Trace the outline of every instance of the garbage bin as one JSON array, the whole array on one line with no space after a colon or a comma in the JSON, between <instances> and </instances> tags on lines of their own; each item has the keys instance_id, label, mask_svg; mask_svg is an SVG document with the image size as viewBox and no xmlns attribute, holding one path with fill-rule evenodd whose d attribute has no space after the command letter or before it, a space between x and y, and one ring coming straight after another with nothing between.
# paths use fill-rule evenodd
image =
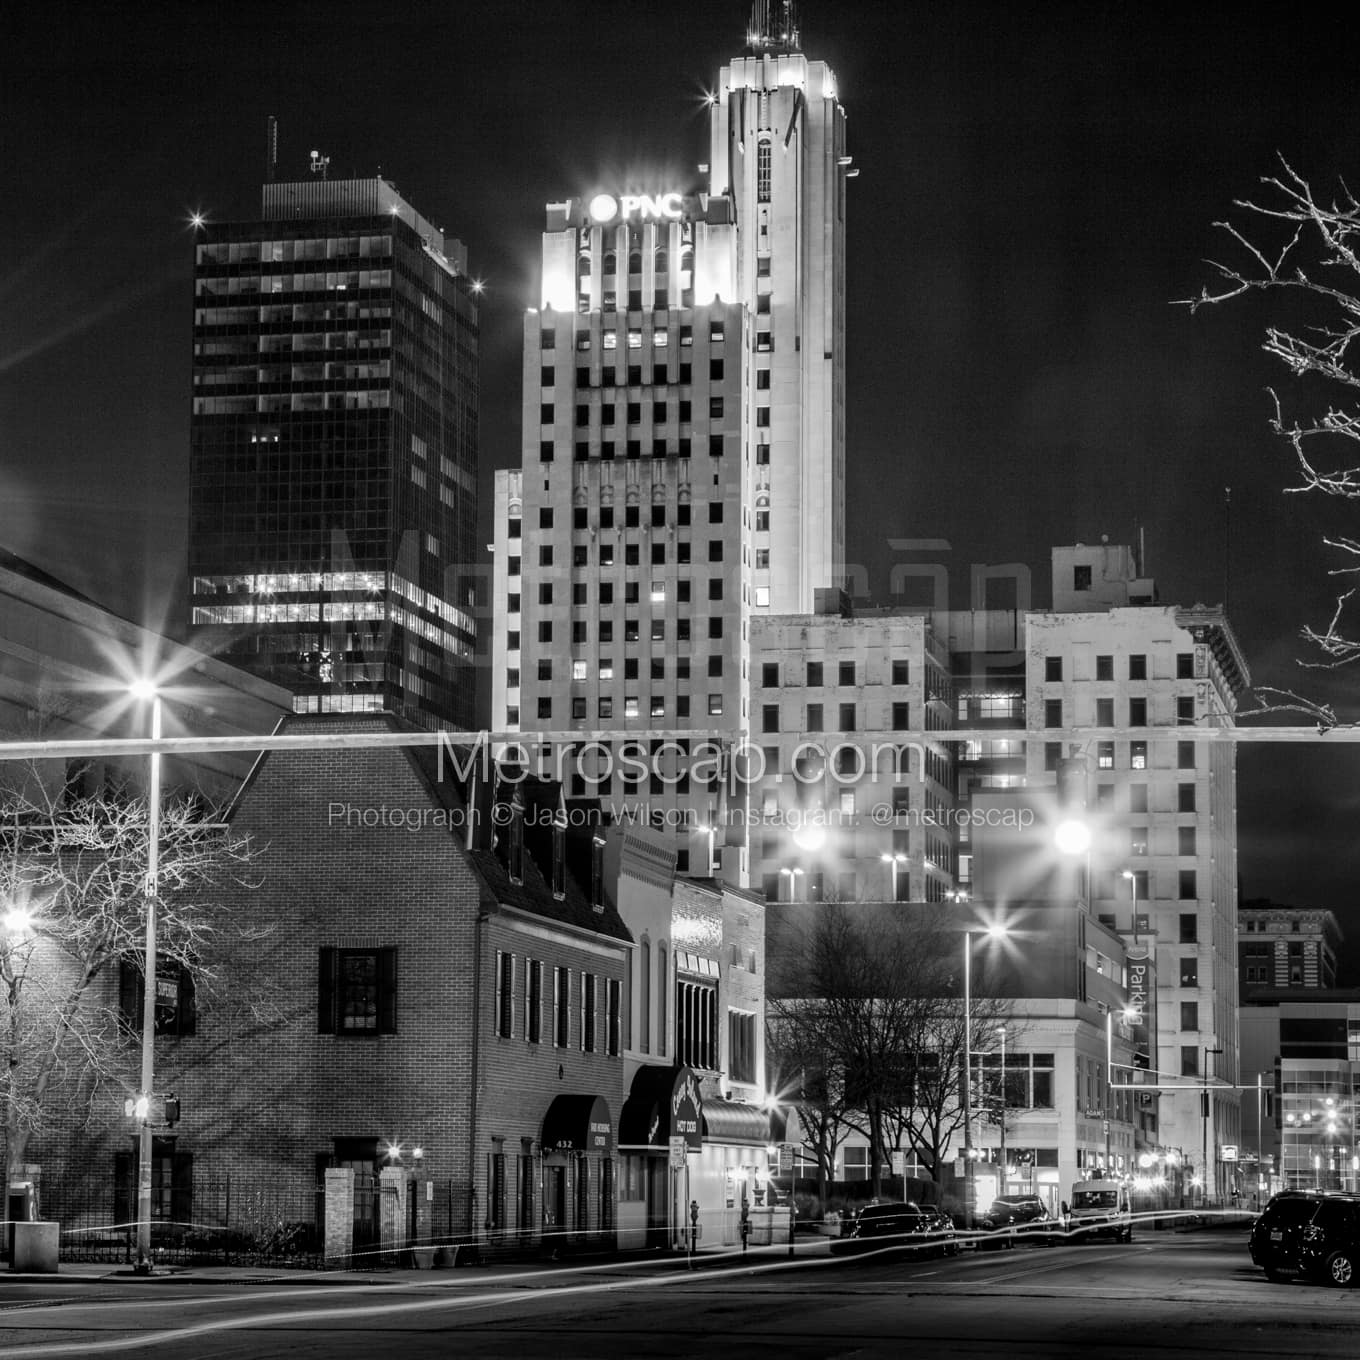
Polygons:
<instances>
[{"instance_id":1,"label":"garbage bin","mask_svg":"<svg viewBox=\"0 0 1360 1360\"><path fill-rule=\"evenodd\" d=\"M20 1222L35 1222L38 1218L37 1186L34 1181L12 1181L7 1188L4 1243L6 1257L13 1261L14 1255L15 1223Z\"/></svg>"}]
</instances>

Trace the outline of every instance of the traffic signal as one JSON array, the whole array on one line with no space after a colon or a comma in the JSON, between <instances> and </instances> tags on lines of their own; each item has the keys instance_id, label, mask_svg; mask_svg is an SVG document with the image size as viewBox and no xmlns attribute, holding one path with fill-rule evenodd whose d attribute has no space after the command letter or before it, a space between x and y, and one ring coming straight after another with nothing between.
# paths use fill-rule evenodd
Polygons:
<instances>
[{"instance_id":1,"label":"traffic signal","mask_svg":"<svg viewBox=\"0 0 1360 1360\"><path fill-rule=\"evenodd\" d=\"M167 1126L176 1124L179 1120L181 1115L180 1101L177 1095L171 1094L165 1097L165 1122Z\"/></svg>"}]
</instances>

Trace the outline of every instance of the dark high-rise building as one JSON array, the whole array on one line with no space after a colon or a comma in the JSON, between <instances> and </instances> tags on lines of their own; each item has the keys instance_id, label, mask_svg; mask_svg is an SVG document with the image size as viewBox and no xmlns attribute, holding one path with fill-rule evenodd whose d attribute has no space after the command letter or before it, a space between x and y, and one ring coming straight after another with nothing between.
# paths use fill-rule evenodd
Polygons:
<instances>
[{"instance_id":1,"label":"dark high-rise building","mask_svg":"<svg viewBox=\"0 0 1360 1360\"><path fill-rule=\"evenodd\" d=\"M330 181L315 154L312 180L264 185L261 221L202 225L196 245L189 561L192 624L197 635L238 664L292 690L296 712L393 712L425 726L474 724L474 628L468 574L475 559L478 396L477 288L466 274L466 248L421 217L385 179Z\"/></svg>"}]
</instances>

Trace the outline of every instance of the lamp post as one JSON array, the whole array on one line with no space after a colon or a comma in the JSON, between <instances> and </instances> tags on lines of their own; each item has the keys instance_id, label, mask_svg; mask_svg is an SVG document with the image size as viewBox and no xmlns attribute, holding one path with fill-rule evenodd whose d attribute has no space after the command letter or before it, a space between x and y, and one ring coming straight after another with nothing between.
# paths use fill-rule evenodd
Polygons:
<instances>
[{"instance_id":1,"label":"lamp post","mask_svg":"<svg viewBox=\"0 0 1360 1360\"><path fill-rule=\"evenodd\" d=\"M1001 1070L1000 1085L999 1159L1001 1171L1001 1194L1005 1194L1007 1189L1006 1126L1007 1099L1006 1092L1006 1026L1002 1024L997 1027L1000 1040L1000 1064Z\"/></svg>"},{"instance_id":2,"label":"lamp post","mask_svg":"<svg viewBox=\"0 0 1360 1360\"><path fill-rule=\"evenodd\" d=\"M1207 1058L1212 1055L1221 1055L1225 1050L1221 1046L1214 1048L1205 1047L1203 1051L1201 1108L1202 1126L1202 1205L1207 1202L1210 1184L1208 1149L1209 1097ZM1213 1183L1216 1191L1216 1166Z\"/></svg>"},{"instance_id":3,"label":"lamp post","mask_svg":"<svg viewBox=\"0 0 1360 1360\"><path fill-rule=\"evenodd\" d=\"M152 1187L152 1143L151 1104L154 1079L154 1042L156 999L156 906L158 894L160 822L160 753L154 750L150 756L150 777L148 791L148 853L145 895L146 926L143 989L142 1044L140 1094L135 1108L140 1119L137 1213L137 1273L151 1274L152 1264L150 1236ZM154 742L161 739L161 698L153 683L143 680L130 687L134 698L151 701L151 737Z\"/></svg>"},{"instance_id":4,"label":"lamp post","mask_svg":"<svg viewBox=\"0 0 1360 1360\"><path fill-rule=\"evenodd\" d=\"M796 900L795 890L797 877L802 876L804 872L801 868L784 867L779 870L781 877L785 875L789 876L789 895L787 900L791 902Z\"/></svg>"},{"instance_id":5,"label":"lamp post","mask_svg":"<svg viewBox=\"0 0 1360 1360\"><path fill-rule=\"evenodd\" d=\"M880 857L882 861L890 865L891 874L892 896L891 900L895 902L899 900L899 878L900 866L908 862L908 857L902 853L882 853Z\"/></svg>"},{"instance_id":6,"label":"lamp post","mask_svg":"<svg viewBox=\"0 0 1360 1360\"><path fill-rule=\"evenodd\" d=\"M997 924L980 931L964 930L963 980L964 984L964 1040L963 1101L965 1172L965 1227L972 1230L975 1211L975 1168L971 1114L971 962L973 937L978 934L993 938L1000 938L1006 934L1005 927Z\"/></svg>"}]
</instances>

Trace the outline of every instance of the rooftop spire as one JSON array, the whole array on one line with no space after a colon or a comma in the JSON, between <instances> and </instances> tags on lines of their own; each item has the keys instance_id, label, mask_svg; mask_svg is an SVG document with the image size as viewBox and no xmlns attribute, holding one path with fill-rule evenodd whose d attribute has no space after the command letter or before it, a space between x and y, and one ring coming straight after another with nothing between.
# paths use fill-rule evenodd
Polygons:
<instances>
[{"instance_id":1,"label":"rooftop spire","mask_svg":"<svg viewBox=\"0 0 1360 1360\"><path fill-rule=\"evenodd\" d=\"M800 49L800 38L795 0L753 0L751 18L748 26L747 45L753 52L762 53L794 52Z\"/></svg>"}]
</instances>

